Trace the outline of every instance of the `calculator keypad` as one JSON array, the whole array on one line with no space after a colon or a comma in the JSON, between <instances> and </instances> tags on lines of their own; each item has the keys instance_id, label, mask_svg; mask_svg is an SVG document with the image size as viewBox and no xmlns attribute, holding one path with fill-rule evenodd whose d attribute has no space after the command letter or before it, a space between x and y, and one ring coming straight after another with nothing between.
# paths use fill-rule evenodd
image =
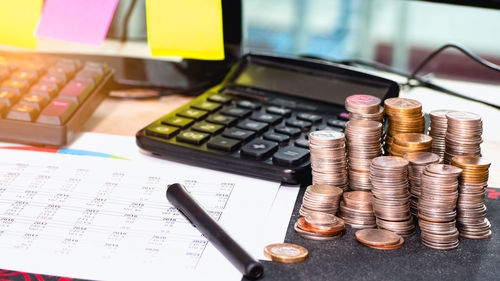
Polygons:
<instances>
[{"instance_id":1,"label":"calculator keypad","mask_svg":"<svg viewBox=\"0 0 500 281\"><path fill-rule=\"evenodd\" d=\"M156 137L179 144L214 153L226 153L228 157L233 157L255 161L260 161L269 165L288 167L300 165L309 160L309 144L307 138L308 133L315 130L328 129L343 131L346 122L334 114L322 115L315 112L295 112L289 108L266 104L260 101L245 99L230 94L210 92L209 92L192 101L189 105L164 117L146 128L145 133L150 136Z\"/></svg>"}]
</instances>

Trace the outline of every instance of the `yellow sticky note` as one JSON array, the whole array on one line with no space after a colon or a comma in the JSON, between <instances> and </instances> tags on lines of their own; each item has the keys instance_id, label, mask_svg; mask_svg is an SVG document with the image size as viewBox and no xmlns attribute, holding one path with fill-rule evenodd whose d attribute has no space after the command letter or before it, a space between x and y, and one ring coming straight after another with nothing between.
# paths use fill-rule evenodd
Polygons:
<instances>
[{"instance_id":1,"label":"yellow sticky note","mask_svg":"<svg viewBox=\"0 0 500 281\"><path fill-rule=\"evenodd\" d=\"M212 60L220 60L224 59L224 51L222 21L222 13L221 0L146 0L147 29L149 46L153 56L179 56L185 58Z\"/></svg>"},{"instance_id":2,"label":"yellow sticky note","mask_svg":"<svg viewBox=\"0 0 500 281\"><path fill-rule=\"evenodd\" d=\"M37 39L34 35L35 30L42 10L43 0L2 0L0 3L0 44L3 44L33 49L36 48Z\"/></svg>"}]
</instances>

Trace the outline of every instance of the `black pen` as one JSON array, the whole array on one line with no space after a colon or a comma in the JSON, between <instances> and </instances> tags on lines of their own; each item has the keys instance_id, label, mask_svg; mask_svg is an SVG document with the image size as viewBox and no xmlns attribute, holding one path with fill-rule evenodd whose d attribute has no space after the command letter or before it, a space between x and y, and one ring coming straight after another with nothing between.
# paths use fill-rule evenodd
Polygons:
<instances>
[{"instance_id":1,"label":"black pen","mask_svg":"<svg viewBox=\"0 0 500 281\"><path fill-rule=\"evenodd\" d=\"M216 221L212 219L209 215L190 195L181 184L176 183L168 186L166 196L170 203L178 209L229 261L246 277L250 279L255 279L260 278L263 274L263 268L262 264L253 258L222 229Z\"/></svg>"}]
</instances>

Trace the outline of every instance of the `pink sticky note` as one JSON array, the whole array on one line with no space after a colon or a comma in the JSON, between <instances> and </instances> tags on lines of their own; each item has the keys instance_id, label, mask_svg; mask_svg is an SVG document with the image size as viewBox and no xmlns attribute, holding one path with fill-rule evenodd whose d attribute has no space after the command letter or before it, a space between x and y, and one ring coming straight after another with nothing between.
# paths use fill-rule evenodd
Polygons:
<instances>
[{"instance_id":1,"label":"pink sticky note","mask_svg":"<svg viewBox=\"0 0 500 281\"><path fill-rule=\"evenodd\" d=\"M46 0L35 35L39 37L74 42L90 44L100 44L104 41L118 2L118 0Z\"/></svg>"}]
</instances>

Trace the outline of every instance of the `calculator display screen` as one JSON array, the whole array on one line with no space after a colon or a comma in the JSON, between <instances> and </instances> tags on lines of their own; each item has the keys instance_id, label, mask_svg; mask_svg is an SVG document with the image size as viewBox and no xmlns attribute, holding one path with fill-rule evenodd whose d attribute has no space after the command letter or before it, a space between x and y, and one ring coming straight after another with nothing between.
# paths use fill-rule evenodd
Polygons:
<instances>
[{"instance_id":1,"label":"calculator display screen","mask_svg":"<svg viewBox=\"0 0 500 281\"><path fill-rule=\"evenodd\" d=\"M232 81L239 85L288 94L318 100L339 104L343 105L346 98L351 95L358 94L369 94L383 99L389 90L388 86L377 84L369 84L365 82L356 81L351 77L343 76L330 73L323 75L317 73L313 74L303 70L288 69L252 63L248 63L241 73Z\"/></svg>"}]
</instances>

